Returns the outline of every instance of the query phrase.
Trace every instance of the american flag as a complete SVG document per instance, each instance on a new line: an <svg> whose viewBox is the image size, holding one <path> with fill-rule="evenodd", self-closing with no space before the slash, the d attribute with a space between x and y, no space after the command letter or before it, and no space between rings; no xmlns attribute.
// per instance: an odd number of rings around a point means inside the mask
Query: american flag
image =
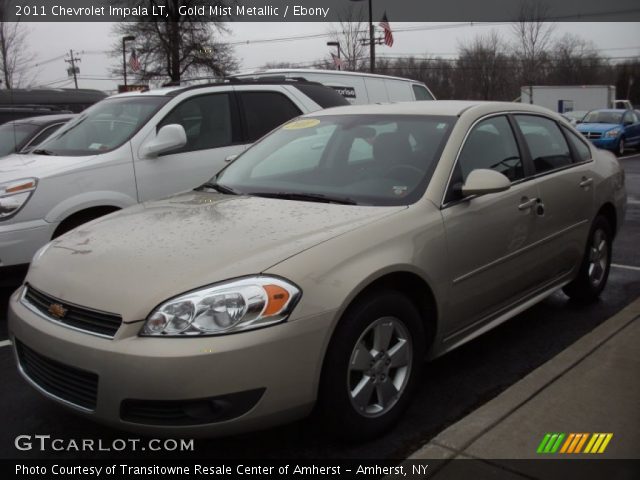
<svg viewBox="0 0 640 480"><path fill-rule="evenodd" d="M130 57L128 62L129 66L133 72L136 72L140 70L141 66L141 64L136 53L135 49L132 49Z"/></svg>
<svg viewBox="0 0 640 480"><path fill-rule="evenodd" d="M379 25L384 31L384 44L389 47L393 46L394 41L393 34L387 17L386 10Z"/></svg>

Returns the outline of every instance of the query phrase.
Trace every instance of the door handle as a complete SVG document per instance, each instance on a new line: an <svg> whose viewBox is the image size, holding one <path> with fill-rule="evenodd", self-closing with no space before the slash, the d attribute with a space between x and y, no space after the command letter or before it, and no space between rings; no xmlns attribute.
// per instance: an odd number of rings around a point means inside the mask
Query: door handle
<svg viewBox="0 0 640 480"><path fill-rule="evenodd" d="M535 206L539 201L537 198L533 198L529 199L527 197L523 197L520 202L523 202L518 205L518 209L522 211L529 209Z"/></svg>
<svg viewBox="0 0 640 480"><path fill-rule="evenodd" d="M593 178L589 177L590 178L584 177L582 177L582 179L579 185L581 188L585 188L591 186L593 183Z"/></svg>

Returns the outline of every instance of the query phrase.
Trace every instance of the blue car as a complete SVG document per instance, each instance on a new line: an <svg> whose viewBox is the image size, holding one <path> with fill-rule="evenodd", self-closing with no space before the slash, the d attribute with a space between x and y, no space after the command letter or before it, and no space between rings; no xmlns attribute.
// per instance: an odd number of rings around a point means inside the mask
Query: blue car
<svg viewBox="0 0 640 480"><path fill-rule="evenodd" d="M614 109L603 109L590 111L576 128L597 147L615 152L619 156L623 155L625 149L638 146L640 143L640 112L632 110Z"/></svg>

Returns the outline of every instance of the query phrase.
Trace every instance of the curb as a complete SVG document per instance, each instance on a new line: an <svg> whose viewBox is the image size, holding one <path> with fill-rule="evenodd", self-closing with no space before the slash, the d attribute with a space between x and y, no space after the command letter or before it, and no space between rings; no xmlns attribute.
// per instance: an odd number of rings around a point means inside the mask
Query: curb
<svg viewBox="0 0 640 480"><path fill-rule="evenodd" d="M535 370L490 401L440 433L426 444L409 456L406 460L444 460L468 457L463 452L476 441L527 403L607 342L640 317L640 297L639 297L572 345Z"/></svg>

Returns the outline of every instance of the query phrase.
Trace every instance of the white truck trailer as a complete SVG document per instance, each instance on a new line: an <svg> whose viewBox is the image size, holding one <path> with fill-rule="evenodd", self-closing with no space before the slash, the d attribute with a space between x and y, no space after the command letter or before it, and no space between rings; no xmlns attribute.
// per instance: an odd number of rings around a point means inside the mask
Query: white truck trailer
<svg viewBox="0 0 640 480"><path fill-rule="evenodd" d="M594 109L607 108L614 108L616 99L616 90L615 86L607 85L587 85L583 86L525 86L521 87L521 102L542 106L559 113L564 113L572 111L586 111Z"/></svg>

